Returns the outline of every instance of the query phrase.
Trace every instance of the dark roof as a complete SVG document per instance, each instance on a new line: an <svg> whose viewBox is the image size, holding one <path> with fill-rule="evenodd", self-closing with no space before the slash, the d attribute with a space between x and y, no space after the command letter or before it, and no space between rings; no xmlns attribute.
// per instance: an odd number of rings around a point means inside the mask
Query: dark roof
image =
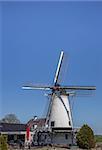
<svg viewBox="0 0 102 150"><path fill-rule="evenodd" d="M18 132L22 131L26 131L26 126L27 128L26 124L18 124L4 123L0 123L0 131L3 132L14 132L18 131Z"/></svg>

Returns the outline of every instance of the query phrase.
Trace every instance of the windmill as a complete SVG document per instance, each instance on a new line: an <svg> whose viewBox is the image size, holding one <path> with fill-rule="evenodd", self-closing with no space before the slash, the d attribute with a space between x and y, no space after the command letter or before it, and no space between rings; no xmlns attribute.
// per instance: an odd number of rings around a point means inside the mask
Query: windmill
<svg viewBox="0 0 102 150"><path fill-rule="evenodd" d="M31 85L27 85L22 87L23 89L34 90L38 90L51 91L50 98L50 102L46 118L46 125L48 128L50 130L55 131L53 130L61 131L72 130L73 128L73 124L72 120L71 109L69 101L69 97L74 94L75 95L79 92L77 91L81 91L81 93L85 91L91 91L96 89L96 87L94 86L61 86L61 83L60 85L59 80L62 68L63 68L63 64L65 56L64 51L61 51L57 68L55 75L53 86L43 86Z"/></svg>

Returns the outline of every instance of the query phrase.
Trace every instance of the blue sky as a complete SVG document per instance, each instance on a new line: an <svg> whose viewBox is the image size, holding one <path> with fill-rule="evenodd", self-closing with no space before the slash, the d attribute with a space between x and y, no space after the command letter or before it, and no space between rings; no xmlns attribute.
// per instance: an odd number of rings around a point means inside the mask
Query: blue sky
<svg viewBox="0 0 102 150"><path fill-rule="evenodd" d="M1 84L0 89L0 102L1 110L0 115L1 119L5 115L9 113L15 113L22 122L26 122L35 115L42 117L46 109L47 98L44 96L46 92L38 91L26 91L21 89L22 85L27 83L42 84L53 84L54 75L55 73L56 67L61 49L65 50L68 55L68 69L66 74L66 78L64 78L62 84L65 85L96 85L97 89L94 96L90 97L75 97L74 101L73 114L74 126L80 126L86 123L90 125L96 133L102 134L102 77L102 2L0 2L0 11L2 12L0 16L0 32L2 33L0 37L1 49L0 48L1 58L0 82Z"/></svg>

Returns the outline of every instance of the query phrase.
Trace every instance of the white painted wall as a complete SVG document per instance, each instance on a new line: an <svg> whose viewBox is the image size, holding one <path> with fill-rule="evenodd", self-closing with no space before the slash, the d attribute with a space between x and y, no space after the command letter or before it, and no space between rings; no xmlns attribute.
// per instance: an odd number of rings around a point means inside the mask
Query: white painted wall
<svg viewBox="0 0 102 150"><path fill-rule="evenodd" d="M53 127L68 127L66 128L71 127L72 127L72 120L70 108L68 97L67 95L61 95L61 97L69 113L69 118L67 112L64 106L59 98L55 95L53 95L52 103L51 112L49 120L49 127L51 127L51 122L54 121L55 122L55 126ZM69 125L69 120L70 122L71 120L71 125ZM70 120L69 119L70 117Z"/></svg>

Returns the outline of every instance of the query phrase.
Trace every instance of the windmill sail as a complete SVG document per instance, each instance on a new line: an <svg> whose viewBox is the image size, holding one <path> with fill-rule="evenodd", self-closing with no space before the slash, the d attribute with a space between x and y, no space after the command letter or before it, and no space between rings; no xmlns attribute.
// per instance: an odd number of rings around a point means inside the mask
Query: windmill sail
<svg viewBox="0 0 102 150"><path fill-rule="evenodd" d="M50 90L52 88L49 86L42 86L30 85L26 85L22 87L22 89L29 90Z"/></svg>
<svg viewBox="0 0 102 150"><path fill-rule="evenodd" d="M59 76L61 69L61 67L63 62L64 56L64 52L62 50L61 52L58 64L57 69L55 74L54 83L55 87L58 83Z"/></svg>
<svg viewBox="0 0 102 150"><path fill-rule="evenodd" d="M96 90L96 86L60 86L59 89L72 90Z"/></svg>

